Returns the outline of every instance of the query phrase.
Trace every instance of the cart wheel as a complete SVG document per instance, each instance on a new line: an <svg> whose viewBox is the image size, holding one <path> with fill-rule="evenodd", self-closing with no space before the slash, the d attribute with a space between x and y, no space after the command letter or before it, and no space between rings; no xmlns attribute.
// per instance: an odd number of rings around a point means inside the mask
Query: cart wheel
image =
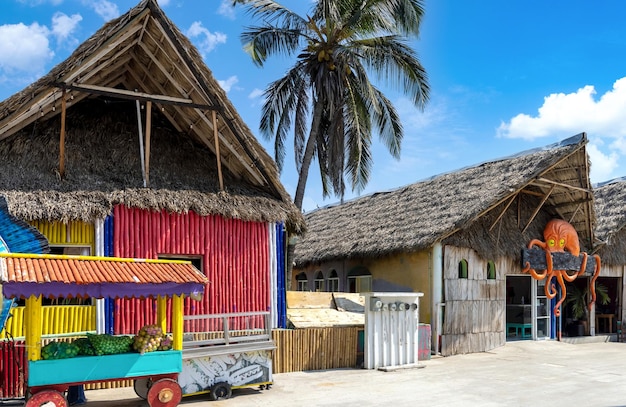
<svg viewBox="0 0 626 407"><path fill-rule="evenodd" d="M232 390L230 384L226 382L219 382L210 387L209 399L213 401L227 399L232 395Z"/></svg>
<svg viewBox="0 0 626 407"><path fill-rule="evenodd" d="M28 399L24 407L68 407L68 403L66 399L63 394L55 390L45 390L38 392Z"/></svg>
<svg viewBox="0 0 626 407"><path fill-rule="evenodd" d="M182 390L179 384L175 380L167 378L165 379L161 379L153 383L149 388L147 395L147 400L150 407L173 407L178 406L182 398Z"/></svg>
<svg viewBox="0 0 626 407"><path fill-rule="evenodd" d="M148 393L149 390L152 384L152 380L148 378L142 378L134 380L133 387L135 392L137 396L145 400L147 399Z"/></svg>

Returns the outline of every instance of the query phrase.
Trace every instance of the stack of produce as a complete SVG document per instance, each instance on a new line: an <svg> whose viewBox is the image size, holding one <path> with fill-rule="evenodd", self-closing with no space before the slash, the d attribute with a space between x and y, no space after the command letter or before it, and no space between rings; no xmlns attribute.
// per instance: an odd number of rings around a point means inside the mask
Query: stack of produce
<svg viewBox="0 0 626 407"><path fill-rule="evenodd" d="M134 338L133 349L143 355L146 352L151 352L159 350L159 348L164 337L163 331L161 327L155 324L150 325L146 325L142 327ZM171 338L170 343L171 345Z"/></svg>
<svg viewBox="0 0 626 407"><path fill-rule="evenodd" d="M130 352L133 341L133 336L115 336L107 334L87 334L96 355L110 355Z"/></svg>
<svg viewBox="0 0 626 407"><path fill-rule="evenodd" d="M59 359L71 358L77 356L79 352L79 348L75 344L66 342L55 342L53 341L42 347L41 351L41 355L42 359L46 360Z"/></svg>
<svg viewBox="0 0 626 407"><path fill-rule="evenodd" d="M72 343L78 347L78 355L87 356L91 356L95 355L95 350L92 344L91 343L90 339L85 337L86 338L79 338L73 341Z"/></svg>
<svg viewBox="0 0 626 407"><path fill-rule="evenodd" d="M160 345L158 348L159 351L163 351L170 350L172 349L173 341L171 337L172 336L167 335L162 338Z"/></svg>

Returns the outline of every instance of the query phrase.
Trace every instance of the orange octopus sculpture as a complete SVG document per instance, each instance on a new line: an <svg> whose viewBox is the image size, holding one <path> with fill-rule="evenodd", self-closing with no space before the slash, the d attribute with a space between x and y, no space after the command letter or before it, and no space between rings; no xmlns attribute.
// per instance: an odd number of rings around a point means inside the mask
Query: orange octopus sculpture
<svg viewBox="0 0 626 407"><path fill-rule="evenodd" d="M550 283L553 276L555 276L562 290L562 294L561 298L554 307L554 313L556 317L560 316L560 307L566 297L566 292L565 281L572 282L579 276L585 272L588 254L584 252L582 262L579 270L569 274L567 270L553 270L553 264L552 253L568 251L575 257L579 257L580 253L580 247L577 233L573 226L563 220L555 219L548 222L544 230L544 242L537 239L532 239L528 245L528 250L534 246L538 246L545 250L546 258L546 269L539 273L530 267L530 263L526 262L525 268L521 272L529 272L534 279L539 280L546 278L545 291L546 297L553 299L557 293L555 285ZM596 299L595 282L599 275L600 269L600 256L594 255L596 261L595 268L591 283L591 300L588 306L590 310Z"/></svg>

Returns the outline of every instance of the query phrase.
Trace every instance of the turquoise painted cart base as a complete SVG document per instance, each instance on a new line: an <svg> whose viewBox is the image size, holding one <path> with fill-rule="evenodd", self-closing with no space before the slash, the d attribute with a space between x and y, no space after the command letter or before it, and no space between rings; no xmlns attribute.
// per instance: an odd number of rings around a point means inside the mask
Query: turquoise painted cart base
<svg viewBox="0 0 626 407"><path fill-rule="evenodd" d="M84 356L65 359L29 361L28 366L28 386L33 387L53 385L96 382L109 380L153 376L161 376L165 374L179 374L182 370L182 351L171 350L167 351L148 352L142 355L138 353L129 353L101 356Z"/></svg>

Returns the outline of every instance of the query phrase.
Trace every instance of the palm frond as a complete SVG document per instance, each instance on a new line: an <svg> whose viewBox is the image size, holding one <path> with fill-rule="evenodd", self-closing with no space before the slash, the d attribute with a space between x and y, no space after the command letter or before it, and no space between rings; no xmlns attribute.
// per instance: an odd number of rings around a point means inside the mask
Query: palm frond
<svg viewBox="0 0 626 407"><path fill-rule="evenodd" d="M415 52L407 43L396 36L386 36L355 41L352 45L361 56L364 63L378 75L379 79L409 96L417 107L423 108L428 100L430 90L425 68L420 63Z"/></svg>
<svg viewBox="0 0 626 407"><path fill-rule="evenodd" d="M244 49L251 57L254 63L259 66L263 66L269 55L278 54L290 55L298 50L303 39L299 30L287 28L279 28L267 25L259 27L249 27L241 35L241 39L244 44Z"/></svg>

